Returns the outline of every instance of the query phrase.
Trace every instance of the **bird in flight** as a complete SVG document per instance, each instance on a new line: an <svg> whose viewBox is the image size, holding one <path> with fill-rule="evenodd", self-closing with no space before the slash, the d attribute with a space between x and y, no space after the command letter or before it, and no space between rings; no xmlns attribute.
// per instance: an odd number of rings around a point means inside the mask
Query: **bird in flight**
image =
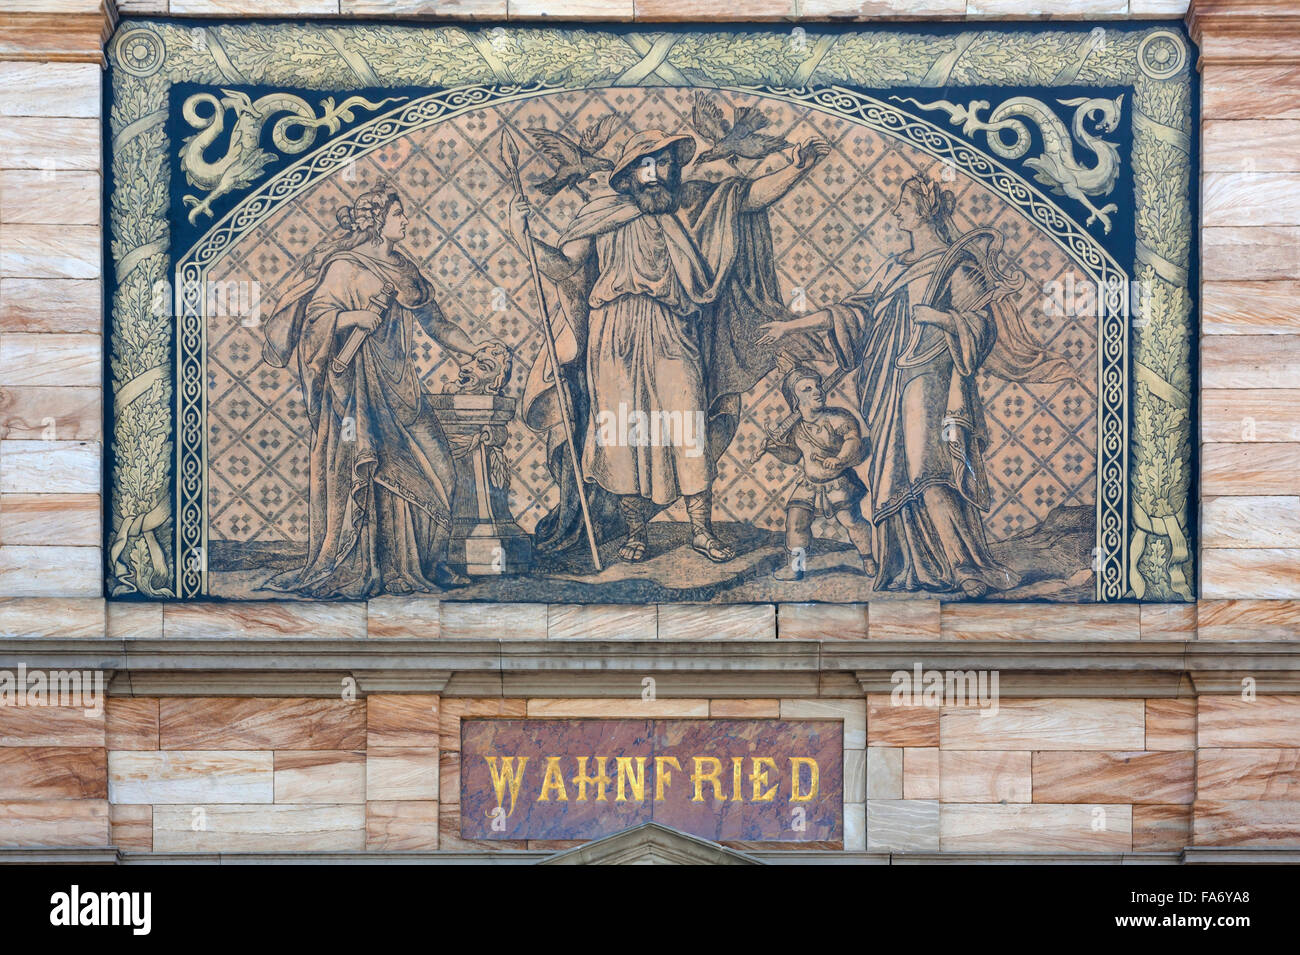
<svg viewBox="0 0 1300 955"><path fill-rule="evenodd" d="M721 107L703 92L697 92L692 113L692 123L697 133L711 143L711 148L696 160L701 164L719 160L734 162L736 157L759 160L790 145L785 139L762 132L769 124L768 118L755 106L736 107L733 121L728 121Z"/></svg>
<svg viewBox="0 0 1300 955"><path fill-rule="evenodd" d="M611 136L616 120L615 115L607 115L586 128L576 142L564 134L545 129L535 129L528 131L538 147L556 169L553 174L535 183L535 187L544 195L553 196L571 186L581 190L580 185L598 172L612 170L613 162L598 155Z"/></svg>

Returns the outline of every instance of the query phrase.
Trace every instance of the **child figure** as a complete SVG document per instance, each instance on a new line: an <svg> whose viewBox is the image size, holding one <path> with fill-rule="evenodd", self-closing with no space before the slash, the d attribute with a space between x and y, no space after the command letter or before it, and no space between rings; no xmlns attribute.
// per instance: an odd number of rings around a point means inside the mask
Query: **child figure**
<svg viewBox="0 0 1300 955"><path fill-rule="evenodd" d="M853 468L866 459L869 449L856 418L844 409L826 406L821 373L809 366L795 363L782 378L781 391L792 412L797 412L799 420L774 440L770 435L761 448L787 464L802 464L802 473L786 501L786 538L791 560L772 574L776 580L798 581L804 577L804 556L812 541L811 528L814 512L837 519L860 554L865 575L875 576L878 568L872 552L872 524L861 514L860 503L868 490Z"/></svg>

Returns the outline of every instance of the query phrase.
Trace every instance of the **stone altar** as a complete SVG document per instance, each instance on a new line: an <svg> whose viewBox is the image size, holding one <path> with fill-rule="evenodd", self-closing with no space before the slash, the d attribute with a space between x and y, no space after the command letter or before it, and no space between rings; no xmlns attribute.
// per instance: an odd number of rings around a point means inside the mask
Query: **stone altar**
<svg viewBox="0 0 1300 955"><path fill-rule="evenodd" d="M508 505L509 473L502 448L507 439L507 424L515 415L516 400L492 394L446 394L425 396L452 446L456 468L451 537L447 563L468 575L498 575L523 573L532 567L531 540L512 518Z"/></svg>

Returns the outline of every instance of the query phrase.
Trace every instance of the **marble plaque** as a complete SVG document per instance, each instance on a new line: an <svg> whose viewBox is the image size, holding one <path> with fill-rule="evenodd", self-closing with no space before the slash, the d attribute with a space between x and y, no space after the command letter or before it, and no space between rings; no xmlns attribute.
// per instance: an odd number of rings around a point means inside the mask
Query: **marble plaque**
<svg viewBox="0 0 1300 955"><path fill-rule="evenodd" d="M843 733L840 721L631 719L521 720L467 719L461 720L460 833L466 839L545 840L593 839L652 821L718 842L840 842L843 838Z"/></svg>
<svg viewBox="0 0 1300 955"><path fill-rule="evenodd" d="M106 140L110 334L108 593L122 599L363 599L386 594L431 594L442 600L592 603L865 601L923 596L946 600L1193 601L1195 583L1191 482L1196 259L1193 201L1197 156L1195 50L1177 22L676 27L388 25L123 19L110 43Z"/></svg>

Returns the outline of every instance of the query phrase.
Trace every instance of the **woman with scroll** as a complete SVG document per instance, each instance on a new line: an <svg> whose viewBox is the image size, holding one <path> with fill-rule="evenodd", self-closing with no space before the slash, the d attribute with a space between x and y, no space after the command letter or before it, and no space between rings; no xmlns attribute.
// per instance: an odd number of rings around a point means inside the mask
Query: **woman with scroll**
<svg viewBox="0 0 1300 955"><path fill-rule="evenodd" d="M361 599L376 595L435 591L469 582L445 564L455 481L451 448L427 403L412 353L415 323L451 352L470 355L475 347L464 331L442 315L429 282L395 244L404 237L408 221L396 190L382 184L339 211L340 232L319 244L302 263L302 280L289 291L266 326L265 361L280 368L295 359L310 430L308 553L303 568L270 579L266 587L310 596Z"/></svg>

